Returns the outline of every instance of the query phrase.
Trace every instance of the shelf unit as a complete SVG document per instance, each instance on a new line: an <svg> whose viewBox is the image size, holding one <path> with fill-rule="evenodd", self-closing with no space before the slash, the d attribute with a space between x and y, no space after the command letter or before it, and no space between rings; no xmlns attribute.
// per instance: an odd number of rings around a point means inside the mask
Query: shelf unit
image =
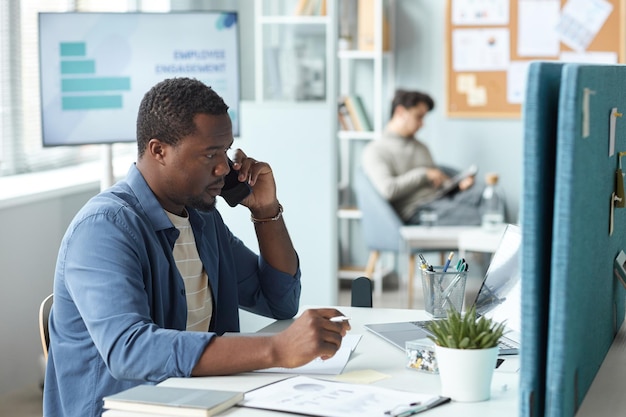
<svg viewBox="0 0 626 417"><path fill-rule="evenodd" d="M255 98L256 102L273 101L313 101L320 102L329 101L334 95L334 83L330 81L334 71L335 34L334 29L334 1L324 0L325 6L324 15L296 15L300 0L255 0ZM318 0L319 5L323 0Z"/></svg>
<svg viewBox="0 0 626 417"><path fill-rule="evenodd" d="M302 283L304 290L300 300L302 304L335 303L338 289L336 274L338 264L336 247L337 237L336 219L337 201L335 190L337 179L335 163L328 169L321 164L336 160L336 41L336 0L326 0L326 15L299 15L295 12L302 0L255 0L253 4L254 54L255 97L253 102L242 103L242 147L250 154L269 161L277 177L278 197L285 208L290 235L298 251L303 272ZM302 81L311 80L302 69L311 67L311 62L318 75L313 79L316 83L308 96L297 92ZM244 224L237 235L248 239L252 249L256 248L254 230Z"/></svg>
<svg viewBox="0 0 626 417"><path fill-rule="evenodd" d="M356 206L351 183L354 171L359 163L359 149L366 143L379 137L383 129L394 83L393 32L395 21L395 0L338 0L338 32L340 36L348 35L353 40L351 48L337 51L338 69L338 97L355 94L360 95L372 127L372 131L353 131L337 130L338 152L338 190L339 200L337 217L338 221L339 255L340 264L338 275L340 279L352 279L362 274L365 269L364 262L354 262L359 255L358 251L364 252L365 248L359 248L358 236L361 216ZM367 6L373 14L373 48L369 50L359 50L359 25L358 18L363 16L358 10L359 6ZM389 38L389 48L383 51L385 29ZM366 80L360 84L361 79Z"/></svg>

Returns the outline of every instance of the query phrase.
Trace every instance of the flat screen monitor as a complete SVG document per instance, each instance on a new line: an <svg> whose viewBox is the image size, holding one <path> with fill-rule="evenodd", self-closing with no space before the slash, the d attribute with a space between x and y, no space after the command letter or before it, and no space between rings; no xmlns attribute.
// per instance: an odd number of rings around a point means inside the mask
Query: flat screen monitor
<svg viewBox="0 0 626 417"><path fill-rule="evenodd" d="M236 12L200 12L145 13L39 13L39 50L42 132L43 146L56 146L132 142L136 141L136 118L141 99L152 86L167 78L184 77L195 78L212 87L226 102L233 125L233 136L239 136L240 69L238 16Z"/></svg>

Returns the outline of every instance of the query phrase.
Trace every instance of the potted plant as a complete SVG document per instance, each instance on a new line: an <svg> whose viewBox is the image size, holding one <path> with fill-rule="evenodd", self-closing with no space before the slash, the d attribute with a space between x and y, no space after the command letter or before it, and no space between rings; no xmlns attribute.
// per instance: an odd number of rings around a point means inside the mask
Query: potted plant
<svg viewBox="0 0 626 417"><path fill-rule="evenodd" d="M486 400L490 398L491 382L498 355L498 341L505 332L505 324L496 322L483 316L477 317L476 308L472 307L464 316L454 309L449 309L446 319L436 320L429 324L429 329L433 335L428 337L435 343L435 353L441 379L442 395L457 401L469 402Z"/></svg>

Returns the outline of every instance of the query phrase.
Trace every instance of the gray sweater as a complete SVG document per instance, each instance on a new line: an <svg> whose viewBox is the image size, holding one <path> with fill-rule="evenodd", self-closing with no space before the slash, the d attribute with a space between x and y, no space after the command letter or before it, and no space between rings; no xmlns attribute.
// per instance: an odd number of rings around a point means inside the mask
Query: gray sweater
<svg viewBox="0 0 626 417"><path fill-rule="evenodd" d="M418 207L431 200L436 192L426 175L427 169L436 167L429 150L424 143L413 137L402 137L386 130L380 138L369 142L363 150L362 159L362 166L365 172L381 195L389 201L405 222L414 214Z"/></svg>

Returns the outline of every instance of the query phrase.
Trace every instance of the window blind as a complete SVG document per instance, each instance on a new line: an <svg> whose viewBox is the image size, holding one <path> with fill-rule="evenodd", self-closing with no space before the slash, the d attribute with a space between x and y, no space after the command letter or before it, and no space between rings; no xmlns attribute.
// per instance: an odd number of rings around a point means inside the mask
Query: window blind
<svg viewBox="0 0 626 417"><path fill-rule="evenodd" d="M101 155L100 145L89 145L69 147L50 147L46 148L42 147L39 82L38 12L67 12L71 11L116 12L138 11L167 12L170 8L170 0L154 0L148 1L130 0L4 0L0 2L0 176L14 175L51 169L97 160ZM113 156L134 154L137 150L135 144L113 144Z"/></svg>

